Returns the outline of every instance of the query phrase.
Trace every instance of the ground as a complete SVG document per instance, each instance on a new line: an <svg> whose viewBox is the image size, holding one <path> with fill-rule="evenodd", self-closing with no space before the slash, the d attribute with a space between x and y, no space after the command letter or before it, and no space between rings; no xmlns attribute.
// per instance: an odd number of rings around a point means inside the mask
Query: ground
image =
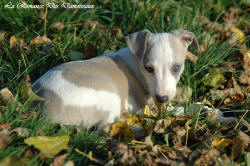
<svg viewBox="0 0 250 166"><path fill-rule="evenodd" d="M105 0L106 1L90 0L86 1L68 0L68 4L75 5L91 4L90 8L78 8L74 6L65 5L66 1L56 2L52 0L48 1L40 0L14 1L1 0L0 5L0 127L0 165L63 165L63 163L78 165L102 165L106 163L113 165L179 165L250 165L249 111L250 77L250 67L249 36L250 19L249 14L250 4L248 0L227 0L181 1L177 0L161 1L152 0L146 1L119 0L115 1ZM185 117L174 117L173 112L163 107L159 109L154 105L145 106L144 116L140 117L129 114L125 110L117 123L108 125L104 133L99 133L94 130L80 129L53 123L47 120L46 116L40 116L39 109L32 109L31 104L34 100L43 100L38 96L34 95L30 88L30 84L51 68L59 64L73 60L86 59L111 51L115 51L126 46L124 38L127 34L144 29L149 29L152 33L167 32L176 29L185 29L193 32L197 37L201 50L197 53L191 48L188 54L185 69L178 84L179 90L172 105L183 103L185 110ZM189 105L201 102L208 108L220 109L226 117L235 117L236 121L229 123L223 123L217 120L214 111L209 114L199 109L192 114Z"/></svg>

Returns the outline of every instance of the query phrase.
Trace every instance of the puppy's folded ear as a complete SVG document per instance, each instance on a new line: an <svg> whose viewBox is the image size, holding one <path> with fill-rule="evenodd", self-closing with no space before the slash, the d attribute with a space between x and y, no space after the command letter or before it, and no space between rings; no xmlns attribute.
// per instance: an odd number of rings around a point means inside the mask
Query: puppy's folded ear
<svg viewBox="0 0 250 166"><path fill-rule="evenodd" d="M150 39L152 34L149 30L145 29L144 30L131 34L126 37L126 41L128 45L130 50L134 55L138 56L139 59L143 59L144 56L146 52L147 46L147 44Z"/></svg>
<svg viewBox="0 0 250 166"><path fill-rule="evenodd" d="M174 30L169 33L171 33L179 37L187 48L191 43L193 47L194 47L195 51L199 51L199 46L196 36L192 32L184 30Z"/></svg>

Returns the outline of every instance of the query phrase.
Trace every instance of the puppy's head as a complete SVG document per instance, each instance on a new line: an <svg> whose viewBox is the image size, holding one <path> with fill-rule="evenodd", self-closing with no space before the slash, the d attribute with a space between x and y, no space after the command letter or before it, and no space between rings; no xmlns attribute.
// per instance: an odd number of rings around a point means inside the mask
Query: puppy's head
<svg viewBox="0 0 250 166"><path fill-rule="evenodd" d="M176 86L184 69L184 65L188 47L191 43L198 52L199 47L197 40L193 33L185 30L175 30L169 33L165 33L153 34L147 29L131 34L127 38L127 43L131 52L139 59L140 71L144 77L149 89L151 94L158 102L162 103L170 101L174 98L176 91Z"/></svg>

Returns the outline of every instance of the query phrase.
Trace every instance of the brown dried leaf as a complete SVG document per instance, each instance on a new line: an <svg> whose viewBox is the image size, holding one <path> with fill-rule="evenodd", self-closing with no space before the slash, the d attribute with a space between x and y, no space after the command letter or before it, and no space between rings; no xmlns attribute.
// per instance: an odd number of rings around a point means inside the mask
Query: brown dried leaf
<svg viewBox="0 0 250 166"><path fill-rule="evenodd" d="M4 124L0 124L0 130L7 129L5 130L10 130L11 128L10 124L8 123L2 123Z"/></svg>
<svg viewBox="0 0 250 166"><path fill-rule="evenodd" d="M52 42L48 37L44 36L39 36L35 38L30 41L30 45L41 45L47 43L51 43Z"/></svg>
<svg viewBox="0 0 250 166"><path fill-rule="evenodd" d="M186 59L192 61L193 62L197 62L199 58L190 52L188 50L187 56L186 54Z"/></svg>
<svg viewBox="0 0 250 166"><path fill-rule="evenodd" d="M210 91L212 98L213 101L218 100L225 99L223 98L229 97L235 95L236 95L236 93L235 89L231 88L223 90L217 90L211 89Z"/></svg>
<svg viewBox="0 0 250 166"><path fill-rule="evenodd" d="M242 119L241 123L245 126L247 127L247 131L250 131L250 125L246 120Z"/></svg>
<svg viewBox="0 0 250 166"><path fill-rule="evenodd" d="M55 22L50 26L53 28L58 29L56 30L60 31L64 29L64 24L61 22Z"/></svg>
<svg viewBox="0 0 250 166"><path fill-rule="evenodd" d="M27 165L27 164L30 159L26 157L22 157L15 155L16 156L11 156L10 158L10 156L5 158L4 160L0 162L0 166L23 166Z"/></svg>
<svg viewBox="0 0 250 166"><path fill-rule="evenodd" d="M41 10L37 16L38 19L45 20L46 18L46 13L45 13L42 11Z"/></svg>
<svg viewBox="0 0 250 166"><path fill-rule="evenodd" d="M189 116L177 117L170 116L168 116L165 118L157 121L154 129L154 132L159 133L166 133L166 131L170 128L172 128L179 125L180 126L184 126L189 119L193 119Z"/></svg>
<svg viewBox="0 0 250 166"><path fill-rule="evenodd" d="M83 53L84 57L83 60L84 58L84 60L93 58L94 57L98 56L98 51L94 46L92 43L87 43L87 48L85 50L84 55Z"/></svg>
<svg viewBox="0 0 250 166"><path fill-rule="evenodd" d="M245 133L241 131L239 133L239 139L241 139L243 143L244 146L247 147L248 147L250 143L250 139L248 135Z"/></svg>
<svg viewBox="0 0 250 166"><path fill-rule="evenodd" d="M223 16L224 21L228 24L232 24L238 20L238 9L230 9L230 12L225 14L224 18Z"/></svg>
<svg viewBox="0 0 250 166"><path fill-rule="evenodd" d="M2 148L6 147L8 143L11 138L11 136L10 135L6 135L0 134L0 148Z"/></svg>
<svg viewBox="0 0 250 166"><path fill-rule="evenodd" d="M250 69L248 70L247 70L241 73L241 76L239 77L240 83L245 84L246 84L250 85Z"/></svg>
<svg viewBox="0 0 250 166"><path fill-rule="evenodd" d="M4 104L8 104L15 100L15 99L11 91L7 88L3 88L2 90L1 88L0 95L0 99Z"/></svg>
<svg viewBox="0 0 250 166"><path fill-rule="evenodd" d="M250 68L250 50L248 50L245 48L241 50L240 51L243 56L243 66L246 72L248 72L248 76L249 76Z"/></svg>
<svg viewBox="0 0 250 166"><path fill-rule="evenodd" d="M203 151L202 149L202 154L200 159L198 159L195 163L195 165L200 166L204 166L204 165L206 166L211 165L215 165L216 163L217 158L219 157L220 153L219 151L215 149L211 149L210 151L204 149Z"/></svg>
<svg viewBox="0 0 250 166"><path fill-rule="evenodd" d="M121 30L118 26L114 26L113 28L112 26L111 34L112 36L118 38L116 39L121 40L123 38L123 34Z"/></svg>
<svg viewBox="0 0 250 166"><path fill-rule="evenodd" d="M238 84L234 77L232 77L233 83L234 88L237 94L238 94L242 97L244 97L244 93L242 89Z"/></svg>
<svg viewBox="0 0 250 166"><path fill-rule="evenodd" d="M243 148L243 141L240 139L236 137L236 139L235 137L232 141L231 154L233 158L237 158L241 153Z"/></svg>
<svg viewBox="0 0 250 166"><path fill-rule="evenodd" d="M63 166L64 164L65 159L66 159L68 154L66 153L55 157L53 161L50 165L51 166Z"/></svg>
<svg viewBox="0 0 250 166"><path fill-rule="evenodd" d="M22 114L20 117L21 121L22 120L29 118L31 115L34 119L37 115L36 112L29 112Z"/></svg>

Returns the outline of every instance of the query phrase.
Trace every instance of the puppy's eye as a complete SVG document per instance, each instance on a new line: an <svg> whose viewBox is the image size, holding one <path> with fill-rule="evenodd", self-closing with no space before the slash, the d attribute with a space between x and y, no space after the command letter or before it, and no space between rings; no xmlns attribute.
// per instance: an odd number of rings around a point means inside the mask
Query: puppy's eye
<svg viewBox="0 0 250 166"><path fill-rule="evenodd" d="M145 66L145 70L146 68L147 72L152 73L154 73L154 68L150 66Z"/></svg>
<svg viewBox="0 0 250 166"><path fill-rule="evenodd" d="M178 72L180 69L180 65L175 64L173 67L173 72Z"/></svg>

